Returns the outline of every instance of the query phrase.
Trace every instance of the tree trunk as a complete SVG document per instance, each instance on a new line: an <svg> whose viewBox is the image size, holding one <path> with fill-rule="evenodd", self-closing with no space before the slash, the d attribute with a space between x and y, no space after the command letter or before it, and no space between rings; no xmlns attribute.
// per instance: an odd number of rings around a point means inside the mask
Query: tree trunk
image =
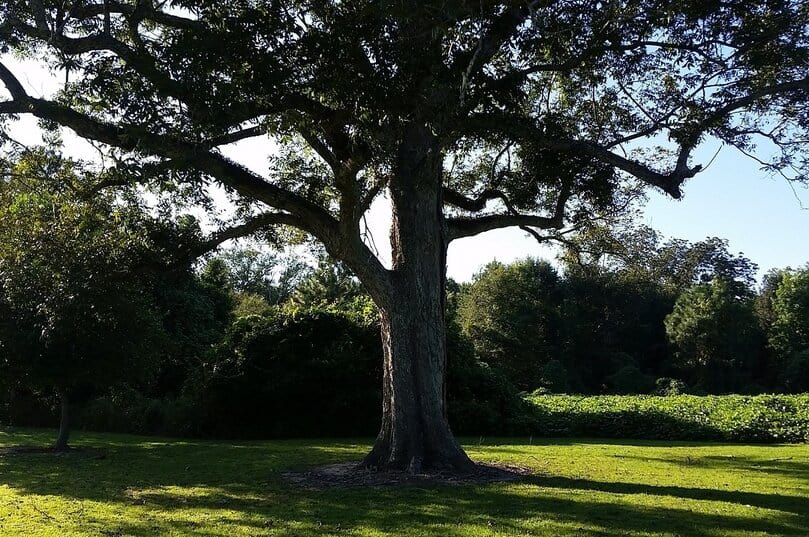
<svg viewBox="0 0 809 537"><path fill-rule="evenodd" d="M68 444L69 432L69 399L66 393L62 393L60 396L60 423L58 435L54 448L58 451L67 451L69 448Z"/></svg>
<svg viewBox="0 0 809 537"><path fill-rule="evenodd" d="M381 313L384 360L382 425L374 447L363 463L368 468L404 470L417 473L423 470L465 472L475 467L452 435L447 418L445 374L446 370L445 281L447 243L441 195L441 158L436 140L426 127L414 127L409 129L402 144L394 177L390 184L393 212L391 237L393 264L390 287L384 296L376 297Z"/></svg>

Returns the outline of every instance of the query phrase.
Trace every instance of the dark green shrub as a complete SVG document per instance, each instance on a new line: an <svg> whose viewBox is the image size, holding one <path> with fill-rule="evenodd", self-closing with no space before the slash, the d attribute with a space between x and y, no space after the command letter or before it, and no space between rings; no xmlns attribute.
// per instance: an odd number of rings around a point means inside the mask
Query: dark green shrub
<svg viewBox="0 0 809 537"><path fill-rule="evenodd" d="M17 387L13 389L4 390L2 394L2 403L0 403L0 424L15 426L21 425L39 427L51 427L55 422L57 414L55 409L58 402L52 398L44 397L40 394L24 387Z"/></svg>
<svg viewBox="0 0 809 537"><path fill-rule="evenodd" d="M635 365L630 364L622 367L612 374L606 377L607 386L611 392L621 394L630 394L647 393L651 391L654 385L654 378L644 373Z"/></svg>
<svg viewBox="0 0 809 537"><path fill-rule="evenodd" d="M448 371L447 375L449 419L452 430L457 434L475 435L482 434L516 434L526 428L520 419L526 415L526 404L508 379L505 374L478 360L471 343L465 338L456 327L450 326L448 334Z"/></svg>
<svg viewBox="0 0 809 537"><path fill-rule="evenodd" d="M783 369L779 375L782 383L790 392L804 392L809 391L809 348L807 348L792 354L784 360L782 367Z"/></svg>
<svg viewBox="0 0 809 537"><path fill-rule="evenodd" d="M549 393L567 393L570 389L569 374L567 368L558 359L551 359L540 368L540 389L545 390Z"/></svg>
<svg viewBox="0 0 809 537"><path fill-rule="evenodd" d="M187 390L196 394L197 406L202 411L201 432L207 435L222 436L308 436L372 434L376 432L381 406L381 364L380 339L376 328L358 325L342 315L329 313L304 313L295 317L281 316L270 319L255 317L239 319L217 349L203 376L195 380L199 385Z"/></svg>
<svg viewBox="0 0 809 537"><path fill-rule="evenodd" d="M179 395L175 397L151 398L130 387L118 387L84 407L78 420L80 427L96 430L182 436L267 437L372 435L376 433L381 412L381 386L382 348L377 325L358 322L342 314L315 311L286 315L281 313L271 318L255 316L238 319L232 326L223 342L214 349L204 366L192 373ZM478 360L471 345L452 324L448 336L448 381L449 419L454 431L460 434L511 434L526 430L527 405L504 375Z"/></svg>
<svg viewBox="0 0 809 537"><path fill-rule="evenodd" d="M128 432L146 434L183 436L201 435L200 410L194 406L195 402L186 397L170 398L151 398L128 386L116 386L108 394L97 398L82 406L77 417L77 422L82 429L112 432Z"/></svg>

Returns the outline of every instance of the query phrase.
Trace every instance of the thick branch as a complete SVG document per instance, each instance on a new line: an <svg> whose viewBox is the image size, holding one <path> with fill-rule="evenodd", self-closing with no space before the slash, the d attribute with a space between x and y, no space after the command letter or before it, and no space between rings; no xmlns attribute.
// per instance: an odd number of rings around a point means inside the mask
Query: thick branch
<svg viewBox="0 0 809 537"><path fill-rule="evenodd" d="M160 24L168 27L186 29L199 29L204 26L200 21L170 14L160 10L155 9L151 2L138 2L136 7L120 3L113 0L107 0L102 3L75 7L71 12L77 19L85 19L109 13L112 14L135 15L140 20L146 20Z"/></svg>
<svg viewBox="0 0 809 537"><path fill-rule="evenodd" d="M69 56L101 51L109 52L115 55L164 95L172 97L192 107L189 97L194 95L199 88L189 88L159 68L157 60L142 47L135 49L106 32L78 37L63 36L60 29L53 30L37 22L35 26L10 16L1 27L10 27L34 40L50 45L63 54ZM231 113L231 128L235 129L244 122L266 115L295 109L322 124L337 125L342 123L341 114L316 100L301 94L290 93L277 96L272 105L244 102L238 114ZM156 16L155 21L169 26L190 24L200 29L202 23L169 15L141 5L135 8L115 2L79 7L70 12L79 17L104 14L108 6L110 12L118 12L131 17L135 23L135 18L152 20L149 15ZM41 18L45 18L46 12L42 9Z"/></svg>
<svg viewBox="0 0 809 537"><path fill-rule="evenodd" d="M532 8L538 2L533 2L520 3L506 10L492 21L490 25L483 30L476 47L459 56L453 64L453 71L460 73L461 77L460 99L463 102L468 84L477 74L497 53L501 48L513 35L517 29L526 19L530 14Z"/></svg>
<svg viewBox="0 0 809 537"><path fill-rule="evenodd" d="M11 23L14 28L31 38L49 43L65 55L80 55L88 52L101 51L112 52L149 81L159 90L165 94L179 98L186 92L181 84L159 69L154 58L142 50L136 51L107 32L83 37L66 37L51 31L44 31L40 28L33 27L17 20L11 19Z"/></svg>
<svg viewBox="0 0 809 537"><path fill-rule="evenodd" d="M692 147L682 147L677 166L672 172L665 174L611 151L605 147L593 142L546 135L533 119L529 117L500 114L479 114L471 117L466 126L468 131L461 133L473 135L497 132L505 135L515 141L528 141L532 144L551 150L562 151L577 151L609 164L640 179L648 184L659 188L675 198L680 198L680 187L683 181L694 176L702 167L688 168L685 164Z"/></svg>
<svg viewBox="0 0 809 537"><path fill-rule="evenodd" d="M262 125L255 125L257 126L239 129L232 132L210 138L202 142L202 145L210 148L217 147L234 143L250 138L262 135L267 133L267 128Z"/></svg>
<svg viewBox="0 0 809 537"><path fill-rule="evenodd" d="M218 231L207 238L195 247L194 254L198 256L213 250L226 241L249 236L259 231L275 225L288 225L301 228L301 224L300 219L288 213L272 212L257 215L247 219L244 223Z"/></svg>
<svg viewBox="0 0 809 537"><path fill-rule="evenodd" d="M701 121L701 125L707 129L714 126L733 112L751 105L760 99L798 91L809 92L809 76L800 79L766 86L751 92L745 96L729 102L716 110Z"/></svg>
<svg viewBox="0 0 809 537"><path fill-rule="evenodd" d="M488 215L480 217L461 217L448 219L448 241L481 233L495 229L509 227L553 229L561 229L564 225L566 205L572 194L571 184L569 181L562 184L554 207L554 212L552 216L527 215L518 213L507 197L503 192L493 190L483 193L477 200L473 200L448 189L445 189L445 200L448 191L451 199L461 201L469 207L477 207L481 200L485 203L485 198L502 200L509 214Z"/></svg>
<svg viewBox="0 0 809 537"><path fill-rule="evenodd" d="M566 143L568 149L580 149L598 160L605 162L635 177L652 186L659 188L675 199L679 199L682 195L680 187L685 180L694 176L703 168L699 165L692 168L687 167L687 163L692 147L681 147L675 168L669 173L665 174L658 172L647 166L612 152L597 144L583 141L570 141Z"/></svg>
<svg viewBox="0 0 809 537"><path fill-rule="evenodd" d="M182 161L215 178L246 197L260 201L272 207L292 213L299 217L301 227L325 242L333 242L338 239L334 235L338 223L325 209L298 195L267 182L258 176L221 155L191 142L149 132L134 126L113 126L54 102L28 97L24 92L20 93L22 86L6 67L0 63L0 78L16 99L0 104L0 113L30 113L40 118L50 120L73 130L80 136L129 151L135 151L165 158Z"/></svg>
<svg viewBox="0 0 809 537"><path fill-rule="evenodd" d="M491 230L509 227L517 227L528 226L545 229L560 229L563 225L562 218L517 214L499 214L472 218L468 217L461 217L448 219L449 233L449 240L472 236Z"/></svg>
<svg viewBox="0 0 809 537"><path fill-rule="evenodd" d="M9 92L13 100L20 102L27 100L28 96L24 88L17 78L13 74L1 61L0 63L0 79L4 84Z"/></svg>
<svg viewBox="0 0 809 537"><path fill-rule="evenodd" d="M39 118L50 120L75 131L79 136L119 148L172 160L197 169L233 189L246 198L258 201L285 213L268 213L259 219L220 234L210 240L224 240L253 232L263 226L273 223L292 225L318 238L333 256L343 259L368 286L383 287L388 285L388 272L362 242L357 225L343 225L320 206L295 193L267 182L257 175L202 145L164 135L149 132L136 126L108 124L57 103L27 96L15 76L0 62L0 78L15 98L11 101L0 102L0 114L30 113Z"/></svg>

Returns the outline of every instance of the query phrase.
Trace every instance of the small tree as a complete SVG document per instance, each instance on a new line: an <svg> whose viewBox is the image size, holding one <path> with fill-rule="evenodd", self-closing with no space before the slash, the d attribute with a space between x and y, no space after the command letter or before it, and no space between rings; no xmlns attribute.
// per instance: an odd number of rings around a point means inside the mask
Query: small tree
<svg viewBox="0 0 809 537"><path fill-rule="evenodd" d="M167 336L161 347L161 360L149 381L144 387L162 395L179 393L190 372L201 367L214 345L223 338L234 318L234 303L230 286L223 287L222 281L214 283L192 269L194 258L174 260L167 270L159 270L155 284L155 304L161 315L161 322ZM180 220L181 227L166 234L176 241L176 236L197 231L196 222Z"/></svg>
<svg viewBox="0 0 809 537"><path fill-rule="evenodd" d="M716 278L707 284L697 284L681 294L674 306L674 310L665 319L666 332L672 346L675 366L684 372L690 382L705 389L726 392L740 389L751 381L750 374L756 358L759 354L761 341L757 323L751 293L741 295L734 293L735 286L720 278Z"/></svg>
<svg viewBox="0 0 809 537"><path fill-rule="evenodd" d="M781 384L789 391L796 392L809 390L809 267L802 270L783 272L772 302L773 321L769 332L769 343L776 356Z"/></svg>
<svg viewBox="0 0 809 537"><path fill-rule="evenodd" d="M343 264L331 262L327 259L321 259L317 268L300 281L290 295L290 302L295 307L323 308L331 306L339 310L348 304L357 300L363 293L360 283L352 273Z"/></svg>
<svg viewBox="0 0 809 537"><path fill-rule="evenodd" d="M121 376L135 376L156 346L155 339L160 333L158 317L152 305L151 292L142 272L147 261L144 251L146 240L142 234L146 221L138 207L116 204L111 197L102 195L85 200L78 192L79 174L74 164L43 152L33 152L3 170L5 178L0 185L0 299L10 318L0 326L4 373L29 387L58 397L61 409L60 428L55 447L61 451L68 448L70 399L76 389L89 386L102 388Z"/></svg>
<svg viewBox="0 0 809 537"><path fill-rule="evenodd" d="M476 275L475 281L460 294L458 319L465 334L471 339L478 354L482 360L504 372L515 386L523 390L536 390L541 384L543 367L551 360L558 357L560 346L560 318L559 307L561 302L560 279L555 269L546 262L533 259L528 259L509 265L490 263Z"/></svg>

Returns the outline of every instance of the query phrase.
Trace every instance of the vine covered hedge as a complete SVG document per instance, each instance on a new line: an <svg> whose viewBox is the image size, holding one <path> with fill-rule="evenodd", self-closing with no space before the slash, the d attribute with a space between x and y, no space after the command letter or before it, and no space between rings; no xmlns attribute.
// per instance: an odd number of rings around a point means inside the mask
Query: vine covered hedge
<svg viewBox="0 0 809 537"><path fill-rule="evenodd" d="M675 396L603 396L533 395L526 397L529 404L528 428L530 433L539 436L577 436L677 440L711 440L745 442L809 442L809 394L797 395L769 395L747 396L740 395L708 396L681 395Z"/></svg>

